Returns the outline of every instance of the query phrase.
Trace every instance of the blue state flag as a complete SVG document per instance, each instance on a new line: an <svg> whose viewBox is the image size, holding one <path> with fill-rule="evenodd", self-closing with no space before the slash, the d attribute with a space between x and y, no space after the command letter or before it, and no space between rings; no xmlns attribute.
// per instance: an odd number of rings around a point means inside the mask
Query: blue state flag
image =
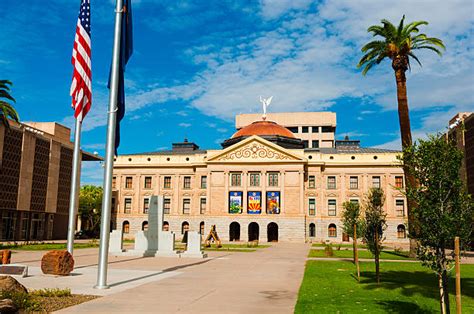
<svg viewBox="0 0 474 314"><path fill-rule="evenodd" d="M124 77L125 67L133 52L133 41L132 18L132 13L131 0L124 0L122 19L122 25L120 43L119 72L118 82L117 111L115 131L115 155L117 155L118 147L120 143L120 123L125 114L125 102ZM109 77L109 83L108 87L110 88L110 74Z"/></svg>

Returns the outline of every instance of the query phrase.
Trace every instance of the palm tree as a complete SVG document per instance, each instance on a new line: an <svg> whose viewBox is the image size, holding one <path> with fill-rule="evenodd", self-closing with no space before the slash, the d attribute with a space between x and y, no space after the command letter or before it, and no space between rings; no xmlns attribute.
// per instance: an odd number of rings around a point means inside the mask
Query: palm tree
<svg viewBox="0 0 474 314"><path fill-rule="evenodd" d="M421 62L415 54L416 50L426 49L431 50L441 56L445 47L442 40L419 33L419 27L423 25L428 25L427 21L417 21L404 25L405 16L403 16L397 29L389 20L381 20L382 25L373 25L368 28L368 32L378 38L364 45L361 50L364 54L356 67L363 68L362 74L364 75L376 65L380 64L384 59L389 58L392 62L392 67L395 73L397 88L398 110L400 130L403 150L412 145L412 140L407 96L405 72L410 68L410 60L415 60L421 67ZM408 214L409 231L411 235L415 235L415 224L411 210L413 207L412 201L408 200L407 208ZM416 183L414 179L404 167L406 185L412 186ZM410 254L415 256L416 246L416 241L410 238Z"/></svg>
<svg viewBox="0 0 474 314"><path fill-rule="evenodd" d="M9 101L16 102L14 98L10 94L10 87L12 84L12 82L5 80L0 80L0 120L8 129L10 126L8 120L9 117L19 123L19 118L18 114L11 104L4 100L3 99L11 100Z"/></svg>

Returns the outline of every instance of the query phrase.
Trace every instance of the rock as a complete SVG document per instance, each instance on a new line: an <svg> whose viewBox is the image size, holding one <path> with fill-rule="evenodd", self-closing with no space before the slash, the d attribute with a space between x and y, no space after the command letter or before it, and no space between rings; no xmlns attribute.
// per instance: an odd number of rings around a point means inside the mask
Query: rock
<svg viewBox="0 0 474 314"><path fill-rule="evenodd" d="M10 264L11 262L11 251L9 250L2 250L0 251L1 259L1 264Z"/></svg>
<svg viewBox="0 0 474 314"><path fill-rule="evenodd" d="M0 276L0 291L4 291L21 292L27 293L28 292L26 288L20 283L17 280L10 276Z"/></svg>
<svg viewBox="0 0 474 314"><path fill-rule="evenodd" d="M44 274L49 274L65 276L70 274L74 268L74 260L72 256L68 251L58 250L54 250L49 252L44 255L41 261L41 269Z"/></svg>
<svg viewBox="0 0 474 314"><path fill-rule="evenodd" d="M0 300L0 313L4 314L9 313L16 313L18 310L16 306L12 300L10 299L2 299L4 300Z"/></svg>

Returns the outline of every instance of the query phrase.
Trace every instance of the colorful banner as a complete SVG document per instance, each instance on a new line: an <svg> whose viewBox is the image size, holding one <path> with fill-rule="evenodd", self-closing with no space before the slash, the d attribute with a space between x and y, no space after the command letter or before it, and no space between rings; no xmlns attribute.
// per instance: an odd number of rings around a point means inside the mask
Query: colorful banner
<svg viewBox="0 0 474 314"><path fill-rule="evenodd" d="M252 191L254 192L248 192L248 208L247 210L248 214L260 214L261 212L261 192L257 191Z"/></svg>
<svg viewBox="0 0 474 314"><path fill-rule="evenodd" d="M267 192L266 195L267 198L266 209L267 214L280 214L280 192Z"/></svg>
<svg viewBox="0 0 474 314"><path fill-rule="evenodd" d="M235 214L236 213L242 213L243 201L243 193L239 191L237 192L229 192L229 213Z"/></svg>

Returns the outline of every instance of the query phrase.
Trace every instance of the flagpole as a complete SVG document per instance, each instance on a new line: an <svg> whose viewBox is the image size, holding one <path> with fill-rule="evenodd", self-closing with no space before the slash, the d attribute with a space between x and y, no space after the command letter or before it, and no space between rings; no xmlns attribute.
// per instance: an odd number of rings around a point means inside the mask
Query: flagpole
<svg viewBox="0 0 474 314"><path fill-rule="evenodd" d="M75 128L74 147L72 166L71 187L70 193L69 212L68 228L67 243L67 250L72 256L74 247L75 226L76 220L76 209L78 205L78 188L80 181L79 175L80 167L80 151L81 129L82 121L78 118L76 118Z"/></svg>
<svg viewBox="0 0 474 314"><path fill-rule="evenodd" d="M94 288L99 289L105 289L109 288L107 284L108 251L109 245L110 220L111 212L112 177L114 156L115 135L117 108L118 85L119 67L121 30L123 7L123 0L116 0L116 9L113 52L110 88L107 133L106 152L104 168L104 190L101 215L101 227L97 282Z"/></svg>

